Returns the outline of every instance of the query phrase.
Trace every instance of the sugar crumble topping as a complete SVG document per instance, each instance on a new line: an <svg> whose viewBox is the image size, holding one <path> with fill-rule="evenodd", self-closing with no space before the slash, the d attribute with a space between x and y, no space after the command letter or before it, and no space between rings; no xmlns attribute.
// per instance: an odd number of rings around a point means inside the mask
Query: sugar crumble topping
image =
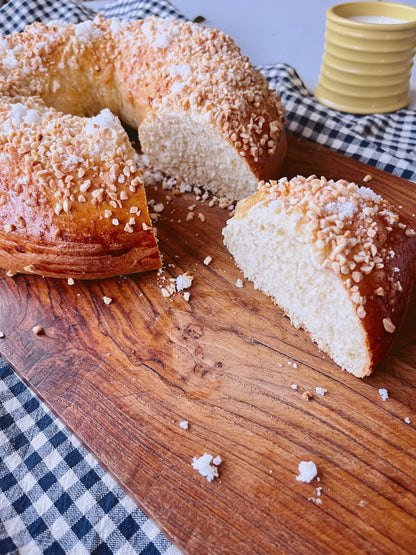
<svg viewBox="0 0 416 555"><path fill-rule="evenodd" d="M88 20L83 22L79 23L74 26L74 32L75 36L79 41L84 42L90 42L95 40L101 38L102 32L96 24L92 21Z"/></svg>
<svg viewBox="0 0 416 555"><path fill-rule="evenodd" d="M389 203L371 189L345 180L328 180L324 177L318 178L314 175L308 177L298 176L290 180L285 178L267 183L263 182L259 183L259 192L264 200L251 208L255 211L267 207L276 215L285 219L287 225L292 226L303 234L314 246L316 259L323 268L332 271L341 278L356 308L357 316L362 319L367 316L366 305L368 295L379 297L396 297L403 292L400 268L391 264L391 260L395 257L395 252L387 246L389 237L394 234L403 242L405 238L414 236L414 231L401 221L399 215ZM381 315L383 327L389 333L395 333L394 315L390 312ZM375 286L371 292L361 287L366 277L371 275Z"/></svg>

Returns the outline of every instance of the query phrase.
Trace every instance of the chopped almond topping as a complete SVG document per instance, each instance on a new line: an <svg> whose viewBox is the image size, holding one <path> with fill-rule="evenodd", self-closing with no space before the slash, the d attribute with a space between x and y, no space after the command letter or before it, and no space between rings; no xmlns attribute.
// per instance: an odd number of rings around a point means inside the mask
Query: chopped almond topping
<svg viewBox="0 0 416 555"><path fill-rule="evenodd" d="M383 318L382 322L383 322L384 329L389 333L394 333L396 329L396 327L392 322L390 318Z"/></svg>
<svg viewBox="0 0 416 555"><path fill-rule="evenodd" d="M25 272L35 273L34 272L36 271L36 267L32 264L31 264L29 265L28 265L23 268Z"/></svg>
<svg viewBox="0 0 416 555"><path fill-rule="evenodd" d="M364 319L366 315L366 312L363 306L361 304L357 309L357 314L360 319Z"/></svg>

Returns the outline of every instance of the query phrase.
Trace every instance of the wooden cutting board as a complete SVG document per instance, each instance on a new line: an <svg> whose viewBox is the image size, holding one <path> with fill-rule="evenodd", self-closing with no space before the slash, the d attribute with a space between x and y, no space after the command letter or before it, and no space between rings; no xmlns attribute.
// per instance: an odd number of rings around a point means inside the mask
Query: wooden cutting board
<svg viewBox="0 0 416 555"><path fill-rule="evenodd" d="M184 553L416 553L416 295L412 301L408 316L393 350L373 376L362 381L340 370L310 340L307 334L294 328L273 303L244 279L242 289L235 286L241 275L223 245L221 230L230 212L195 199L195 194L173 195L171 191L151 186L147 196L165 204L157 226L165 266L162 272L68 285L66 281L30 276L0 277L0 328L7 336L0 341L0 353L85 445L167 535ZM368 185L392 201L416 226L416 185L292 137L282 175L315 174L361 182L367 173L374 177ZM222 456L219 479L209 482L191 467L193 459L206 453ZM194 276L189 303L181 293L165 298L160 288L185 271ZM301 460L315 462L319 477L308 484L296 480ZM195 205L195 220L185 221L191 205ZM40 324L46 333L36 336L31 328ZM390 397L384 401L377 390L387 388ZM315 392L316 386L328 390L323 397ZM178 425L186 419L190 423L187 431ZM107 306L103 301L104 295L114 300ZM209 266L202 263L207 256L213 257ZM301 393L314 393L308 402Z"/></svg>

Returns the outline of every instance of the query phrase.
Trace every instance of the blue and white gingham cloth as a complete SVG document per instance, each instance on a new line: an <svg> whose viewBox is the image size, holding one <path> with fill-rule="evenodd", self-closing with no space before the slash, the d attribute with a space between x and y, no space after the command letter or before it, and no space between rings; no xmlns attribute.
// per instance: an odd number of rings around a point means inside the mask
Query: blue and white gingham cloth
<svg viewBox="0 0 416 555"><path fill-rule="evenodd" d="M94 458L6 364L0 360L0 553L47 554L54 555L94 553L98 554L119 553L124 555L141 553L148 555L178 555L178 552L97 462Z"/></svg>
<svg viewBox="0 0 416 555"><path fill-rule="evenodd" d="M0 358L0 553L47 554L117 553L121 554L172 555L179 553L67 429ZM294 135L322 145L409 180L416 181L416 112L404 109L391 114L363 116L345 114L323 107L305 87L294 69L283 63L259 68L281 96L287 112L287 130ZM35 21L59 20L65 22L78 22L95 17L95 12L72 0L10 0L0 11L0 35L23 30L26 25ZM101 14L106 17L118 17L128 19L142 18L152 14L184 18L167 0L110 0Z"/></svg>

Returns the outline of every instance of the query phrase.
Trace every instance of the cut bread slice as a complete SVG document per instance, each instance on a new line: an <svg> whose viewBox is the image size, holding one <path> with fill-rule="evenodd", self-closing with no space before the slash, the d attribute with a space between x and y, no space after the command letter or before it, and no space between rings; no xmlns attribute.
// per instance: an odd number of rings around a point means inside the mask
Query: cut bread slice
<svg viewBox="0 0 416 555"><path fill-rule="evenodd" d="M257 175L249 159L242 156L232 143L224 138L206 117L177 110L176 112L155 113L145 119L139 127L139 135L142 148L154 166L168 175L178 177L189 184L206 184L211 192L219 196L238 200L246 197L255 191L258 183ZM278 153L272 158L262 161L262 175L277 176L281 165L286 152L286 137L283 132L278 139Z"/></svg>
<svg viewBox="0 0 416 555"><path fill-rule="evenodd" d="M413 279L412 256L414 252L414 231L401 222L393 207L367 187L361 187L343 180L335 182L313 176L306 178L299 176L290 181L283 179L278 182L261 183L256 194L238 203L235 216L229 220L223 232L225 244L247 279L253 281L254 286L273 298L289 317L294 326L306 329L321 349L330 355L340 367L359 377L369 375L388 349L406 311L412 289Z"/></svg>

